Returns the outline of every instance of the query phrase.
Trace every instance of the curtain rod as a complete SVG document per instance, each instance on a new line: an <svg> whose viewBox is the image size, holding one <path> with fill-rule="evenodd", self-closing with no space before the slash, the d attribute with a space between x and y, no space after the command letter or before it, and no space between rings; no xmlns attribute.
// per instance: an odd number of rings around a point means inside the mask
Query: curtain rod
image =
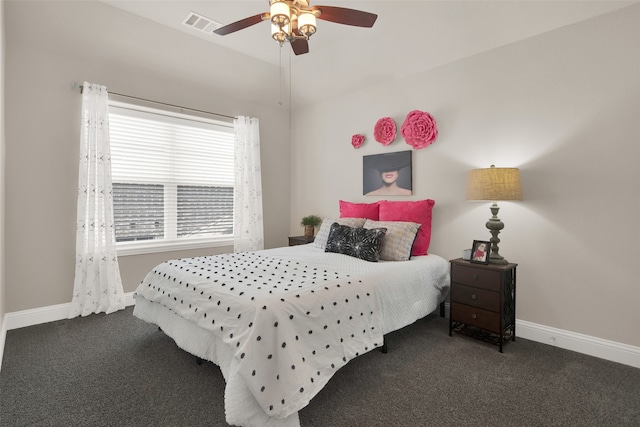
<svg viewBox="0 0 640 427"><path fill-rule="evenodd" d="M180 106L173 104L157 101L147 99L139 97L124 94L113 92L107 91L107 93L118 96L141 101L147 102L179 109L192 111L216 116L223 117L230 119L235 119L238 117L212 112L186 107ZM83 91L83 85L79 85L81 95Z"/></svg>

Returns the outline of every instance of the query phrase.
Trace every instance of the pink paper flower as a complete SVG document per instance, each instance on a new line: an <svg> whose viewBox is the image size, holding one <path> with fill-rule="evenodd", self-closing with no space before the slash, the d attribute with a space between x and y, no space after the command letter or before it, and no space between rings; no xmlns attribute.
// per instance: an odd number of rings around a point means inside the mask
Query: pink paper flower
<svg viewBox="0 0 640 427"><path fill-rule="evenodd" d="M378 120L374 128L374 138L385 147L395 140L397 131L395 121L389 117L384 117Z"/></svg>
<svg viewBox="0 0 640 427"><path fill-rule="evenodd" d="M352 136L351 145L356 149L360 147L363 143L365 138L363 135L359 134L356 134Z"/></svg>
<svg viewBox="0 0 640 427"><path fill-rule="evenodd" d="M438 135L437 125L433 117L428 113L417 110L413 110L407 115L405 120L401 127L401 133L407 144L411 145L416 149L420 149L429 145L434 141L435 141Z"/></svg>

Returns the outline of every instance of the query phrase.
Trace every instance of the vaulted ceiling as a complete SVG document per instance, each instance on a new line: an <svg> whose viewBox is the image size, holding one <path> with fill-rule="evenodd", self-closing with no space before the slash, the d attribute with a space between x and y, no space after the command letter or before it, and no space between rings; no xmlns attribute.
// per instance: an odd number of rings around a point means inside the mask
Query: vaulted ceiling
<svg viewBox="0 0 640 427"><path fill-rule="evenodd" d="M355 1L317 0L311 4L353 8L377 14L378 18L373 28L359 28L319 20L317 32L309 41L310 53L294 56L288 44L281 48L271 39L269 24L264 22L225 36L203 32L183 24L186 17L194 12L225 25L269 10L268 1L110 0L77 1L65 0L28 1L7 0L5 4L5 23L8 42L25 43L40 49L48 49L105 63L122 63L129 69L151 69L155 72L207 84L215 91L274 105L297 106L325 101L345 93L405 77L632 5L638 1L456 1Z"/></svg>
<svg viewBox="0 0 640 427"><path fill-rule="evenodd" d="M268 1L143 1L103 0L105 3L207 41L292 71L296 100L299 104L327 99L343 92L357 90L381 81L398 78L435 67L606 13L634 3L613 1L343 1L319 0L311 5L329 5L364 10L378 15L378 20L372 29L347 26L319 20L317 32L309 41L310 53L303 55L293 56L287 43L282 49L271 39L269 23L263 22L246 29L224 36L202 32L184 25L183 21L190 12L195 12L224 25L269 10Z"/></svg>

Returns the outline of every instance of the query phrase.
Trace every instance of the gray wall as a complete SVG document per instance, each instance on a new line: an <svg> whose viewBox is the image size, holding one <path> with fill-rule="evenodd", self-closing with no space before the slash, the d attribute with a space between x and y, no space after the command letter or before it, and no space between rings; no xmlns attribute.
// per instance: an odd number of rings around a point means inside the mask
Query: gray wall
<svg viewBox="0 0 640 427"><path fill-rule="evenodd" d="M4 98L5 50L5 37L4 14L4 0L0 0L0 330L3 330L3 326L5 311L5 293L4 262L5 258L4 251L5 241L4 243L5 227L4 213L5 211L4 195L5 181L5 141Z"/></svg>
<svg viewBox="0 0 640 427"><path fill-rule="evenodd" d="M490 216L489 203L465 202L466 171L490 165L521 168L524 202L501 202L500 216L506 225L501 235L500 254L518 265L517 319L639 347L640 301L638 250L640 207L640 173L637 164L640 154L640 50L638 46L640 22L640 4L626 9L567 27L424 72L294 112L292 142L291 232L299 231L298 220L305 215L338 216L338 199L368 203L378 198L362 196L362 155L411 149L400 136L386 148L373 139L373 127L378 118L390 115L400 127L407 113L415 108L432 113L441 131L435 144L413 153L413 199L434 198L435 202L431 251L448 259L460 257L462 249L469 248L474 239L487 240L491 237L484 225ZM351 135L362 132L368 138L359 150L350 147Z"/></svg>
<svg viewBox="0 0 640 427"><path fill-rule="evenodd" d="M501 203L500 215L506 225L502 235L501 254L518 265L517 319L636 346L640 345L635 326L640 324L637 250L640 178L636 165L640 152L637 141L640 133L640 52L637 48L640 9L638 5L363 91L294 111L289 133L289 115L271 101L280 97L267 91L273 84L261 84L265 92L223 86L227 73L248 72L247 80L279 81L278 68L230 53L211 44L194 46L193 38L95 2L9 2L5 4L6 57L4 100L6 133L4 294L0 307L9 312L70 302L73 283L74 236L80 96L69 84L85 80L107 85L112 91L233 115L259 116L261 127L266 243L268 247L286 245L286 235L301 234L300 217L312 213L324 216L338 215L338 200L373 201L362 195L362 155L410 149L400 137L386 149L373 141L373 125L378 118L391 115L400 126L407 112L416 108L434 114L441 132L433 146L413 152L413 196L407 199L435 198L432 251L446 258L455 258L476 239L487 239L488 204L464 201L467 170L492 165L521 167L525 201ZM203 251L182 251L120 258L125 291L132 291L148 268L169 257L189 256ZM349 143L354 133L365 133L368 141L357 151ZM201 51L211 51L211 57L202 58Z"/></svg>
<svg viewBox="0 0 640 427"><path fill-rule="evenodd" d="M224 87L224 73L242 71L222 69L220 62L236 63L235 53L209 47L209 43L197 40L195 49L193 37L161 26L97 2L68 2L56 3L8 2L5 11L7 29L5 102L6 108L6 236L6 312L12 312L70 302L73 288L75 249L75 229L81 95L78 90L71 90L72 83L86 81L103 84L115 92L233 116L244 115L260 118L265 230L265 246L286 246L289 226L289 169L281 166L289 164L289 134L289 113L275 104L277 94L244 93L234 96L229 88ZM153 266L167 259L231 251L231 247L119 257L124 292L131 292ZM251 68L256 74L277 82L279 74L277 67L254 61ZM208 79L194 79L194 74L204 71ZM211 51L211 57L202 58L201 51Z"/></svg>

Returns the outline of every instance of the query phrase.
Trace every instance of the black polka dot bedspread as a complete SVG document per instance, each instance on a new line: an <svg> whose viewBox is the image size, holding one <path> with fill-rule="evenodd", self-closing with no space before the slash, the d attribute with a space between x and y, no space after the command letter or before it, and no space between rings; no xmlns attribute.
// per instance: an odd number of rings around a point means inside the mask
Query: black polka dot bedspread
<svg viewBox="0 0 640 427"><path fill-rule="evenodd" d="M146 276L136 291L141 296L174 312L181 317L214 334L231 347L238 362L238 371L261 408L271 417L284 418L306 406L311 398L319 392L336 371L350 360L381 345L383 341L379 303L375 289L358 275L329 267L252 252L239 253L168 261L158 266Z"/></svg>

